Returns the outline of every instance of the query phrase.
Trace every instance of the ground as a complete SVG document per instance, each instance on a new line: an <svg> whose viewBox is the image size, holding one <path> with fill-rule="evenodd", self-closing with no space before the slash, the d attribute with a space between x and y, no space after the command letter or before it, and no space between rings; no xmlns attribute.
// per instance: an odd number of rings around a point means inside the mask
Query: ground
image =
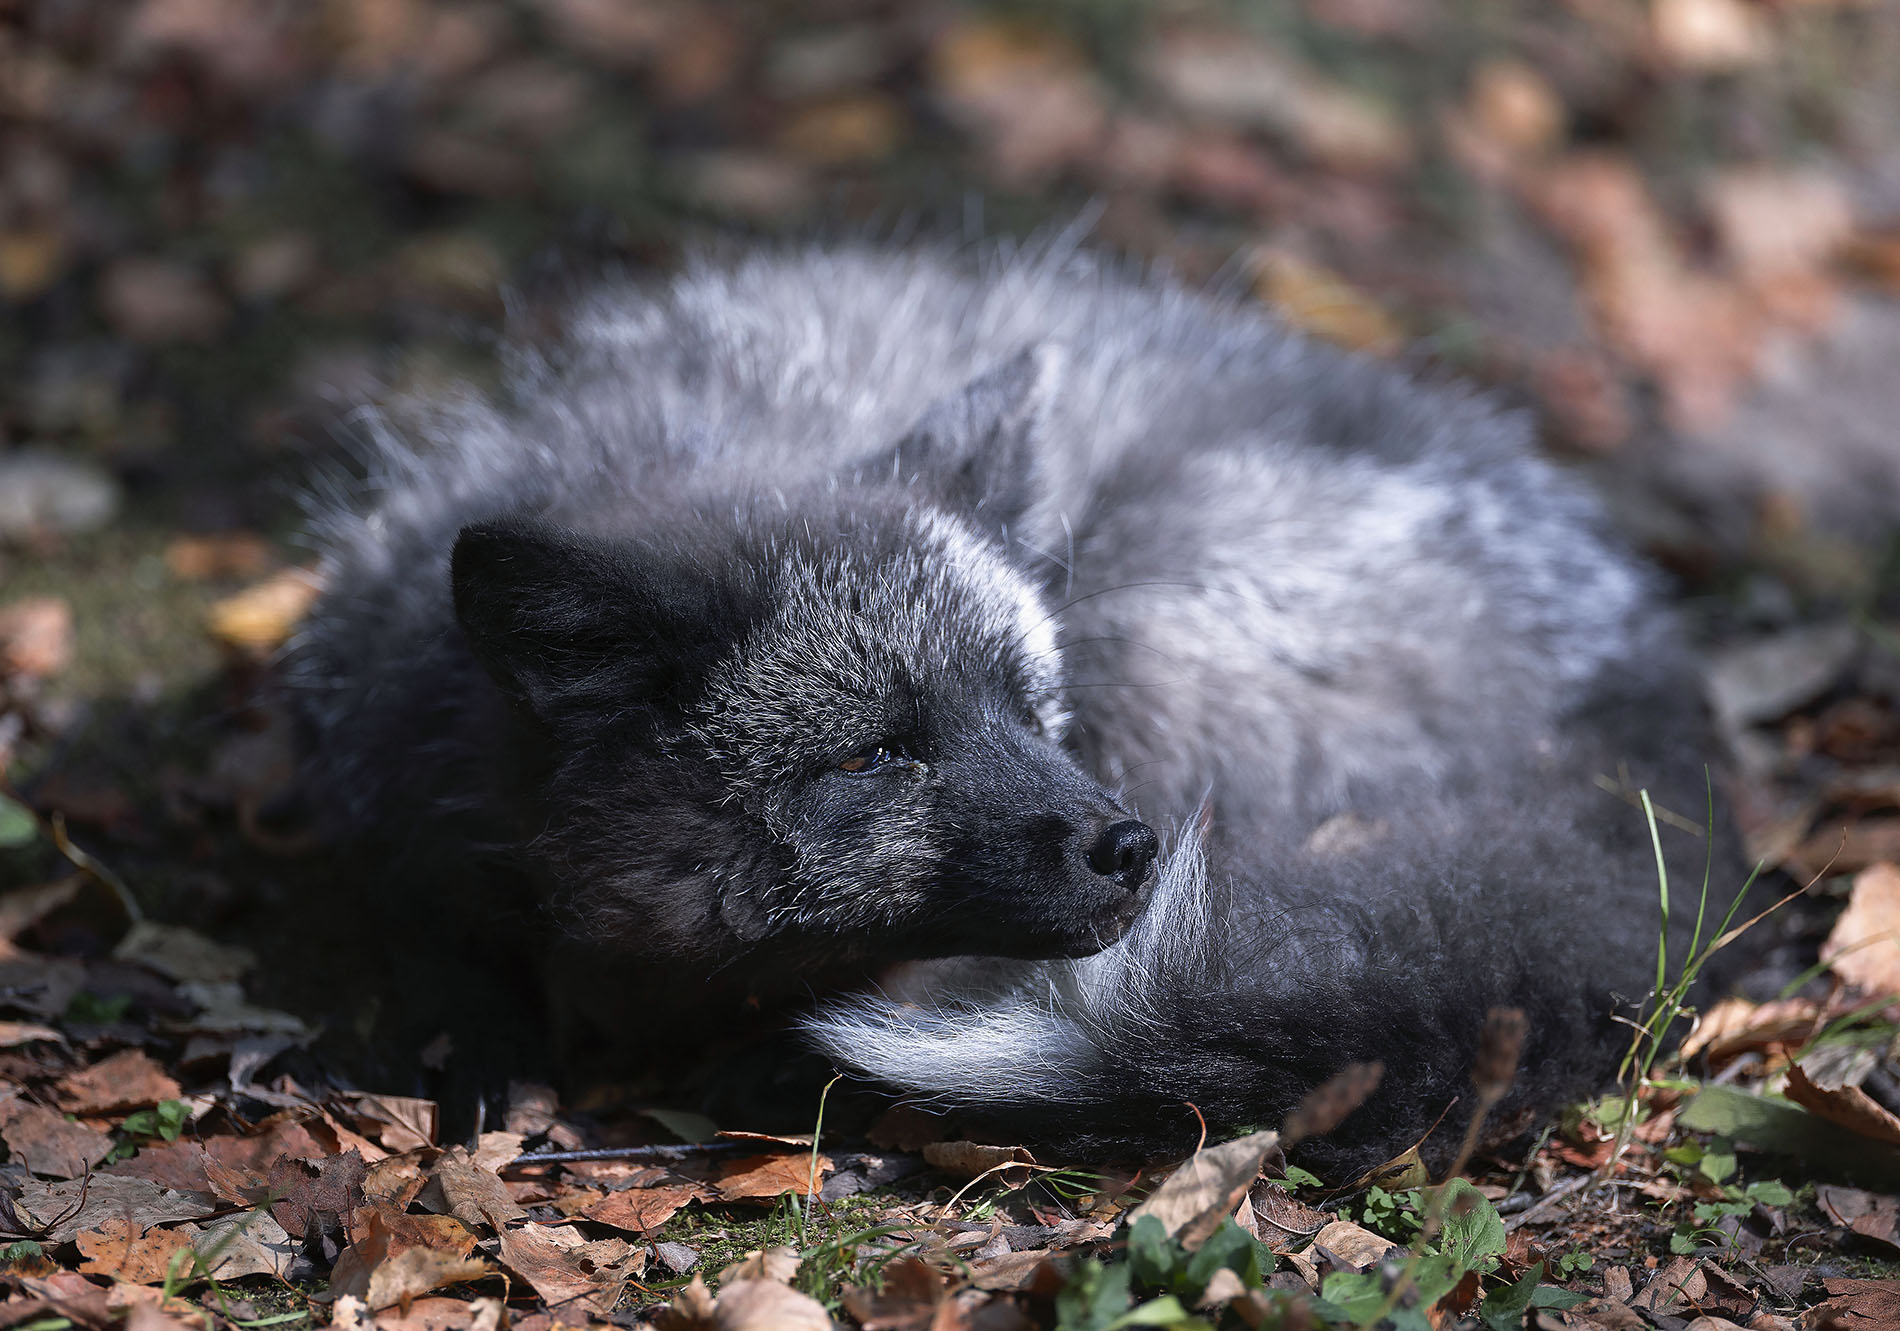
<svg viewBox="0 0 1900 1331"><path fill-rule="evenodd" d="M673 1325L894 1327L1538 1324L1783 1329L1900 1323L1900 1086L1891 1052L1900 957L1900 193L1900 11L1874 0L1575 0L1447 8L1413 0L767 4L652 0L0 0L0 1060L1 1325L532 1326L669 1319ZM479 1134L444 1121L427 1065L340 1073L399 1020L375 972L422 941L337 906L326 859L271 817L291 754L259 687L308 594L293 493L348 458L346 414L365 400L492 374L492 329L531 321L591 272L661 266L707 236L1010 236L1053 225L1198 280L1249 289L1316 336L1476 381L1535 412L1551 455L1589 473L1662 569L1709 653L1711 694L1736 760L1722 787L1770 891L1808 893L1752 928L1766 958L1750 997L1680 1012L1671 975L1649 1009L1685 1046L1634 1038L1623 1090L1467 1161L1470 1184L1431 1184L1403 1160L1379 1180L1311 1180L1265 1137L1209 1146L1172 1176L933 1139L934 1120L870 1116L846 1086L793 1103L794 1122L712 1121L634 1090L563 1105L544 1086L513 1086Z"/></svg>

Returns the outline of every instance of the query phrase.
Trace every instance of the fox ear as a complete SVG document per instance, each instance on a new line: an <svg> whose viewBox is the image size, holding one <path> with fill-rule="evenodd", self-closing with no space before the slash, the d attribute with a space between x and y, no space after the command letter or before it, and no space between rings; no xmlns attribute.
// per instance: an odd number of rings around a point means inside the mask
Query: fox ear
<svg viewBox="0 0 1900 1331"><path fill-rule="evenodd" d="M679 685L695 665L694 644L704 637L710 591L702 581L649 566L630 550L534 519L504 519L469 525L460 531L451 556L451 579L456 616L477 657L503 691L545 720L590 703L633 705L661 697Z"/></svg>
<svg viewBox="0 0 1900 1331"><path fill-rule="evenodd" d="M930 406L897 445L867 466L866 479L886 479L923 490L1001 537L1035 541L1027 525L1044 494L1039 461L1065 367L1062 350L1045 342L1028 347Z"/></svg>

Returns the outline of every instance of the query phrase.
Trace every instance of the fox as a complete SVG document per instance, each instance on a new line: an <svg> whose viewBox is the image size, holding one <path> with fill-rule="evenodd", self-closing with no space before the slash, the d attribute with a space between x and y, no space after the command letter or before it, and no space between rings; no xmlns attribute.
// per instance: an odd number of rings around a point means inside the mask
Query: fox
<svg viewBox="0 0 1900 1331"><path fill-rule="evenodd" d="M669 276L604 281L575 297L559 328L512 345L504 387L395 402L368 416L366 474L317 493L311 526L326 588L285 659L309 779L339 845L366 850L395 892L461 894L502 882L529 904L503 919L617 960L606 982L663 989L711 1023L734 994L784 1004L810 1046L859 1078L1005 1139L1096 1160L1181 1157L1203 1136L1274 1124L1344 1067L1379 1062L1378 1089L1300 1159L1341 1171L1456 1134L1475 1103L1467 1080L1487 1011L1519 1009L1530 1032L1497 1122L1520 1125L1603 1082L1658 965L1657 871L1721 883L1734 851L1717 816L1698 834L1715 754L1693 654L1657 576L1624 545L1590 486L1540 453L1532 421L1475 389L1304 337L1260 305L1053 241L972 248L856 244L703 254ZM1646 826L1635 792L1688 815Z"/></svg>

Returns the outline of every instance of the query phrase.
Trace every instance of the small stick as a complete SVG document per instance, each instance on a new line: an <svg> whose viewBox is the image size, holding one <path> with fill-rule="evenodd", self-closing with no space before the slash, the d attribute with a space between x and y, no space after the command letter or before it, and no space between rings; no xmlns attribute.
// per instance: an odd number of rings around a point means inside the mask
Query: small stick
<svg viewBox="0 0 1900 1331"><path fill-rule="evenodd" d="M720 1141L699 1144L659 1145L588 1149L568 1151L525 1153L508 1162L505 1168L525 1165L627 1160L676 1160L698 1154L716 1153L744 1149L757 1149L757 1143Z"/></svg>

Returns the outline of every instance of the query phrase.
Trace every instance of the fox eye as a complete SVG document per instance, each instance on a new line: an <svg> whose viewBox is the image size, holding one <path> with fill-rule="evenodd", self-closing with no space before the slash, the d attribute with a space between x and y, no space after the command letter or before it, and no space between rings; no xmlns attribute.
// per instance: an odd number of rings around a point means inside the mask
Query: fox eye
<svg viewBox="0 0 1900 1331"><path fill-rule="evenodd" d="M901 750L887 742L867 746L839 762L837 770L853 776L867 775L902 757Z"/></svg>

